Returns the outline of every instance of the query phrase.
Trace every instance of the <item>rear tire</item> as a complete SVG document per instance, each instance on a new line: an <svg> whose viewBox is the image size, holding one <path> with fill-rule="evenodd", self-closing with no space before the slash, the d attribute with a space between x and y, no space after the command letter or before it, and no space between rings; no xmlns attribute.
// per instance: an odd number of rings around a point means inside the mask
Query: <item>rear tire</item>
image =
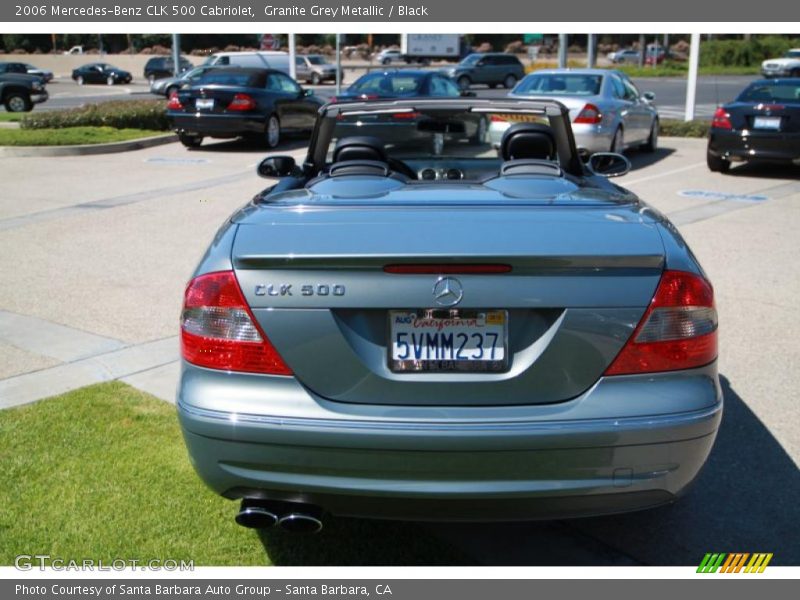
<svg viewBox="0 0 800 600"><path fill-rule="evenodd" d="M610 152L614 153L623 154L625 149L624 134L622 127L619 127L615 133L610 146Z"/></svg>
<svg viewBox="0 0 800 600"><path fill-rule="evenodd" d="M83 76L77 76L75 80L77 85L81 86L84 85L85 81Z"/></svg>
<svg viewBox="0 0 800 600"><path fill-rule="evenodd" d="M187 148L193 149L200 147L203 141L203 137L198 135L193 135L182 133L179 136L179 141Z"/></svg>
<svg viewBox="0 0 800 600"><path fill-rule="evenodd" d="M714 172L725 173L729 171L731 162L727 160L714 154L707 150L707 165L710 171Z"/></svg>
<svg viewBox="0 0 800 600"><path fill-rule="evenodd" d="M658 119L654 119L651 129L649 137L647 141L642 147L645 152L652 153L656 151L658 147L658 138L659 124Z"/></svg>
<svg viewBox="0 0 800 600"><path fill-rule="evenodd" d="M17 92L12 92L5 97L4 102L4 106L8 112L28 112L32 110L33 105L30 99L27 95Z"/></svg>
<svg viewBox="0 0 800 600"><path fill-rule="evenodd" d="M517 79L513 74L510 74L505 77L504 82L503 84L506 89L511 89L516 85Z"/></svg>
<svg viewBox="0 0 800 600"><path fill-rule="evenodd" d="M264 139L267 148L272 149L276 148L279 145L281 136L280 126L280 122L276 114L271 114L268 120L265 132Z"/></svg>
<svg viewBox="0 0 800 600"><path fill-rule="evenodd" d="M106 80L107 85L112 86L115 84L115 78L111 76L108 76Z"/></svg>
<svg viewBox="0 0 800 600"><path fill-rule="evenodd" d="M382 65L386 66L390 64L391 63L391 59L387 58L384 58L381 62Z"/></svg>
<svg viewBox="0 0 800 600"><path fill-rule="evenodd" d="M469 90L472 83L469 77L463 75L457 79L457 83L458 87L462 90Z"/></svg>
<svg viewBox="0 0 800 600"><path fill-rule="evenodd" d="M320 85L321 81L320 76L317 72L313 73L311 79L311 83L314 85Z"/></svg>

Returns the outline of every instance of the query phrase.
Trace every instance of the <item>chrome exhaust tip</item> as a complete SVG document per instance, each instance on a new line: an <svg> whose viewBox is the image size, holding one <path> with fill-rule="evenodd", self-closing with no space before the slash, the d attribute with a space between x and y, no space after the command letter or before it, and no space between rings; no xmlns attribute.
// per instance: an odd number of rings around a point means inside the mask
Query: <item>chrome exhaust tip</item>
<svg viewBox="0 0 800 600"><path fill-rule="evenodd" d="M285 531L293 533L303 533L310 534L317 533L322 530L323 524L320 519L310 514L298 512L291 512L281 517L278 521L278 526Z"/></svg>
<svg viewBox="0 0 800 600"><path fill-rule="evenodd" d="M279 517L267 507L255 500L243 499L241 505L239 512L235 515L235 520L238 525L249 528L258 529L266 529L274 526L279 522Z"/></svg>

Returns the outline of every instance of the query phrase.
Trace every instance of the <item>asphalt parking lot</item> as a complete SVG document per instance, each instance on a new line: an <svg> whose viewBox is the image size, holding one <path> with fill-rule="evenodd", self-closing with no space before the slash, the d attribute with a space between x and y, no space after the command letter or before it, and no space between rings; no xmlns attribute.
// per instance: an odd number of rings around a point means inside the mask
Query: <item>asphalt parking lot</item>
<svg viewBox="0 0 800 600"><path fill-rule="evenodd" d="M720 368L726 400L725 416L713 454L692 492L674 506L635 514L568 521L517 524L421 525L484 564L587 565L630 564L697 565L705 552L774 552L773 564L800 565L800 474L800 412L797 408L800 320L795 301L800 295L800 263L796 258L800 221L800 181L798 168L737 166L727 175L709 173L704 162L705 141L664 138L656 155L630 153L635 170L618 180L674 220L715 284L720 320ZM183 287L216 229L232 211L269 184L254 174L263 150L228 141L204 144L197 152L173 144L121 154L56 158L0 158L0 272L0 409L94 382L118 378L171 402L177 375L177 324ZM314 544L314 538L297 538L297 562L302 565L303 551ZM303 141L285 143L282 152L303 156Z"/></svg>

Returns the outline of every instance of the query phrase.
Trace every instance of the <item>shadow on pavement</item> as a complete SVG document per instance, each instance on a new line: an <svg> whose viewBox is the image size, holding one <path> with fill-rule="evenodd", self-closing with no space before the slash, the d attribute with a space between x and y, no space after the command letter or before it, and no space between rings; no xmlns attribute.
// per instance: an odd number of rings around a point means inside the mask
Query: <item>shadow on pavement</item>
<svg viewBox="0 0 800 600"><path fill-rule="evenodd" d="M635 151L630 151L626 154L632 165L632 171L647 167L666 159L676 151L672 148L660 147L654 152Z"/></svg>
<svg viewBox="0 0 800 600"><path fill-rule="evenodd" d="M727 175L732 176L768 178L781 179L800 179L800 166L778 163L743 163L738 166L734 163Z"/></svg>
<svg viewBox="0 0 800 600"><path fill-rule="evenodd" d="M774 552L773 565L800 565L800 473L796 464L724 377L721 378L726 410L717 439L708 462L692 488L677 504L627 515L558 521L517 523L425 524L328 518L325 530L317 536L299 537L275 531L262 532L261 539L273 563L283 565L431 565L475 563L497 565L652 565L697 566L706 552Z"/></svg>
<svg viewBox="0 0 800 600"><path fill-rule="evenodd" d="M280 142L279 147L272 149L267 148L266 145L257 140L244 138L228 139L211 139L207 140L198 148L187 149L187 151L195 153L210 152L233 152L237 153L246 152L251 152L265 155L288 152L309 147L307 137L297 136L287 136Z"/></svg>

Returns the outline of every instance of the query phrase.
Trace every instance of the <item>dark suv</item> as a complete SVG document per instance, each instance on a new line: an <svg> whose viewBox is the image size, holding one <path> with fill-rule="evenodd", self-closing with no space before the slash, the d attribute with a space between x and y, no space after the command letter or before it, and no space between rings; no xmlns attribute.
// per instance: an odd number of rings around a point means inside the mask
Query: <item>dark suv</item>
<svg viewBox="0 0 800 600"><path fill-rule="evenodd" d="M446 74L452 78L462 89L467 89L474 84L487 84L491 89L500 84L510 90L525 74L524 67L515 55L502 53L473 53L464 58L458 65L445 70Z"/></svg>
<svg viewBox="0 0 800 600"><path fill-rule="evenodd" d="M174 76L174 62L172 56L157 56L149 59L144 68L144 77L151 83L155 80ZM180 56L180 67L179 72L183 72L190 69L194 66L186 57Z"/></svg>
<svg viewBox="0 0 800 600"><path fill-rule="evenodd" d="M45 85L39 77L31 75L13 72L0 72L0 100L8 112L27 112L33 109L33 105L48 100L48 95Z"/></svg>

